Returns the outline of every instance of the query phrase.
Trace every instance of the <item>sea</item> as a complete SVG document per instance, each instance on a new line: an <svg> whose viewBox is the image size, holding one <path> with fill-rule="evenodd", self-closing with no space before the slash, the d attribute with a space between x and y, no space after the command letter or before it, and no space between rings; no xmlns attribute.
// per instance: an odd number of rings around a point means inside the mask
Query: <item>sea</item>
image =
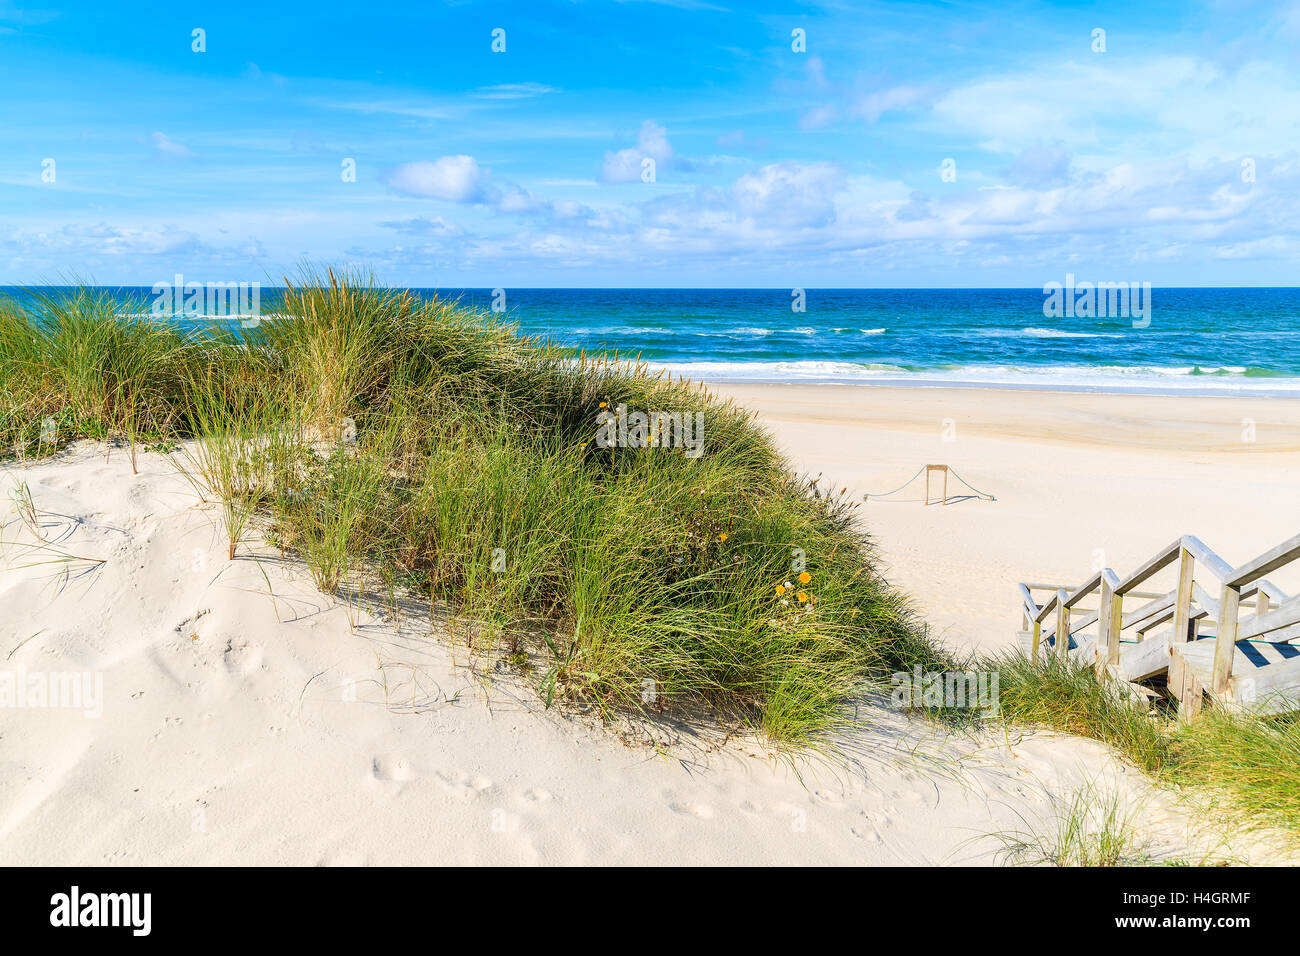
<svg viewBox="0 0 1300 956"><path fill-rule="evenodd" d="M1153 288L1142 299L1143 314L1068 314L1050 307L1043 289L418 289L417 295L448 297L517 325L522 332L574 348L614 352L698 381L988 387L1210 394L1243 393L1300 398L1300 288L1244 288ZM151 287L104 289L137 307L155 298ZM273 309L275 289L261 290L262 315ZM31 292L12 288L0 292L23 299ZM183 313L181 322L215 318Z"/></svg>

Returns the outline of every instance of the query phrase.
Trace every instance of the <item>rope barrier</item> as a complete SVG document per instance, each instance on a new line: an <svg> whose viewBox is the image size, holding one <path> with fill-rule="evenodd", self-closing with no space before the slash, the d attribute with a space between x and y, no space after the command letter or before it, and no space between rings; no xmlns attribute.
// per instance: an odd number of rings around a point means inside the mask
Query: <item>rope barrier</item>
<svg viewBox="0 0 1300 956"><path fill-rule="evenodd" d="M864 495L864 500L892 495L908 486L927 470L928 465L924 465L901 485L889 491L881 493L871 493ZM945 466L955 478L981 498L992 501L998 500L992 495L981 491L973 486L950 467Z"/></svg>
<svg viewBox="0 0 1300 956"><path fill-rule="evenodd" d="M967 487L981 497L994 502L996 498L990 494L985 493L977 489L963 478L950 467L948 471L952 474Z"/></svg>
<svg viewBox="0 0 1300 956"><path fill-rule="evenodd" d="M926 466L922 466L917 472L901 485L891 491L864 495L864 498L881 497L887 496L902 490L919 476L924 471Z"/></svg>

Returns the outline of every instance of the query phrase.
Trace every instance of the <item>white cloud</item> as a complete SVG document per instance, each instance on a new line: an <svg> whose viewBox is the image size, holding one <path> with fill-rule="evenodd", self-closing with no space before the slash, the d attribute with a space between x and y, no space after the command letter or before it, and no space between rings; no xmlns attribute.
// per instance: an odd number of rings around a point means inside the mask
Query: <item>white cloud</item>
<svg viewBox="0 0 1300 956"><path fill-rule="evenodd" d="M151 138L153 145L162 155L172 158L190 158L193 154L189 148L172 140L162 132L154 132Z"/></svg>
<svg viewBox="0 0 1300 956"><path fill-rule="evenodd" d="M496 196L488 182L489 171L479 166L473 157L462 154L442 157L435 161L419 161L407 163L394 168L385 177L385 182L394 190L405 195L426 198L436 198L459 203L481 203L493 200Z"/></svg>
<svg viewBox="0 0 1300 956"><path fill-rule="evenodd" d="M945 128L973 134L985 149L1011 154L1023 150L1027 138L1060 142L1076 154L1090 153L1115 160L1183 154L1197 163L1224 157L1281 152L1293 147L1300 135L1300 75L1265 62L1251 62L1232 72L1194 57L1156 57L1127 60L1099 53L1089 60L1055 63L973 82L948 92L935 103L934 116Z"/></svg>
<svg viewBox="0 0 1300 956"><path fill-rule="evenodd" d="M830 104L811 108L801 116L799 122L800 129L807 131L821 128L832 122L839 115L836 107Z"/></svg>
<svg viewBox="0 0 1300 956"><path fill-rule="evenodd" d="M439 216L431 217L418 217L406 220L384 222L380 224L408 235L419 236L426 236L449 237L463 235L463 230Z"/></svg>
<svg viewBox="0 0 1300 956"><path fill-rule="evenodd" d="M480 98L487 99L512 99L529 98L545 94L559 92L558 88L535 82L499 84L477 88L475 95Z"/></svg>
<svg viewBox="0 0 1300 956"><path fill-rule="evenodd" d="M877 122L884 113L922 106L935 98L939 92L934 86L910 85L900 85L880 90L873 91L862 96L852 107L852 113L871 123Z"/></svg>
<svg viewBox="0 0 1300 956"><path fill-rule="evenodd" d="M640 128L636 147L606 153L600 178L607 183L622 183L639 181L642 175L643 161L647 157L654 160L657 170L667 169L673 157L673 149L667 137L666 129L647 118Z"/></svg>
<svg viewBox="0 0 1300 956"><path fill-rule="evenodd" d="M839 167L831 163L802 163L786 162L768 165L739 177L732 188L737 210L743 215L776 225L789 226L827 225L835 219L834 194L842 188L845 178Z"/></svg>

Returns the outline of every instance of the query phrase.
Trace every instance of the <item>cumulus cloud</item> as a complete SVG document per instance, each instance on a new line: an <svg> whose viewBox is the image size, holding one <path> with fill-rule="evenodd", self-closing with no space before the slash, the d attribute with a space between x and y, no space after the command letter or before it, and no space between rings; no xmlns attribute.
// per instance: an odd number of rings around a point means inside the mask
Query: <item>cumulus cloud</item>
<svg viewBox="0 0 1300 956"><path fill-rule="evenodd" d="M473 157L462 154L442 157L435 161L416 161L400 165L389 171L384 178L388 186L401 194L416 197L441 199L452 202L472 204L488 202L495 198L495 193L488 181L490 173L479 165Z"/></svg>
<svg viewBox="0 0 1300 956"><path fill-rule="evenodd" d="M775 225L804 227L830 224L835 218L834 194L844 185L845 176L838 166L830 162L816 163L783 162L768 165L739 177L732 188L737 210L743 215L759 219Z"/></svg>
<svg viewBox="0 0 1300 956"><path fill-rule="evenodd" d="M665 128L648 119L643 122L639 131L636 147L606 153L601 174L602 181L609 183L622 183L639 181L642 175L643 161L646 157L653 159L658 170L667 169L673 158L673 149L668 139Z"/></svg>

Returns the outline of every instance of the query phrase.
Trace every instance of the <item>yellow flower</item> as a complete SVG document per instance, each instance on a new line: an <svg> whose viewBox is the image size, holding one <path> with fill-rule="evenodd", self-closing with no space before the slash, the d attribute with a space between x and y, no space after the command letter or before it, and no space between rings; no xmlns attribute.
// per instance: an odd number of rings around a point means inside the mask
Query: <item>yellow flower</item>
<svg viewBox="0 0 1300 956"><path fill-rule="evenodd" d="M727 540L728 536L726 533L721 533L719 536L719 541L724 542Z"/></svg>
<svg viewBox="0 0 1300 956"><path fill-rule="evenodd" d="M798 600L801 604L805 603L809 600L809 596L806 592L800 591L796 595Z"/></svg>
<svg viewBox="0 0 1300 956"><path fill-rule="evenodd" d="M800 573L798 577L798 581L802 584L808 584L811 580L811 575L806 571Z"/></svg>
<svg viewBox="0 0 1300 956"><path fill-rule="evenodd" d="M607 402L603 401L599 404L600 409L601 408L606 408L608 404Z"/></svg>
<svg viewBox="0 0 1300 956"><path fill-rule="evenodd" d="M786 589L784 585L778 584L775 589L777 595L781 595L785 593Z"/></svg>

